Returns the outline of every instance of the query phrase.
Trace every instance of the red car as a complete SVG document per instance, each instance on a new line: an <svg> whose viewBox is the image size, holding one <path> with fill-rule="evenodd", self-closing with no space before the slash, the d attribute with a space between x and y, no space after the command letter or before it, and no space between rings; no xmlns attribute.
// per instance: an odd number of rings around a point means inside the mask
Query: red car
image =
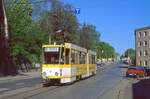
<svg viewBox="0 0 150 99"><path fill-rule="evenodd" d="M133 77L144 77L146 75L146 71L145 71L144 67L138 66L132 66L128 68L126 74L127 77L130 77L128 76Z"/></svg>

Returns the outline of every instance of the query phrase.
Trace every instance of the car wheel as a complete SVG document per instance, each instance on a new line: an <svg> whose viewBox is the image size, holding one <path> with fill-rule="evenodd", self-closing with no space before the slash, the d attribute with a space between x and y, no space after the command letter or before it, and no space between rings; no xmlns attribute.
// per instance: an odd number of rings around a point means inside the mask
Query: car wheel
<svg viewBox="0 0 150 99"><path fill-rule="evenodd" d="M137 74L136 77L137 79L141 77Z"/></svg>
<svg viewBox="0 0 150 99"><path fill-rule="evenodd" d="M126 72L126 77L128 77L129 76Z"/></svg>

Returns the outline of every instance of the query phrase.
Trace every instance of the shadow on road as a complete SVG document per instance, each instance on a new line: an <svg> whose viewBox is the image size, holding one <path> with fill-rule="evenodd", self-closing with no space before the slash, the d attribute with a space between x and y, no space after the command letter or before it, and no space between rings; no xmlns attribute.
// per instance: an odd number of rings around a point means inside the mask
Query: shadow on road
<svg viewBox="0 0 150 99"><path fill-rule="evenodd" d="M145 80L141 80L138 82L133 84L132 87L133 95L133 99L150 99L150 79L143 79Z"/></svg>

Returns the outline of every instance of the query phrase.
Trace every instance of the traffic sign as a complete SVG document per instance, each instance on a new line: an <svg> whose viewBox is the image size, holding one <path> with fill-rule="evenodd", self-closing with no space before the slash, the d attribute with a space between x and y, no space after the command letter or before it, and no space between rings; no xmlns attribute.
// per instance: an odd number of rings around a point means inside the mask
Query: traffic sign
<svg viewBox="0 0 150 99"><path fill-rule="evenodd" d="M75 14L80 14L81 10L80 12L80 8L75 8L75 12L74 10Z"/></svg>

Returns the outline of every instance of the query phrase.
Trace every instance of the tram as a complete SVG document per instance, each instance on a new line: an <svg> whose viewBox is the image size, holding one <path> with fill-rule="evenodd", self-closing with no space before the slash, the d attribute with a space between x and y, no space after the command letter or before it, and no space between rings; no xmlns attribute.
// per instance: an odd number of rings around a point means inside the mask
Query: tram
<svg viewBox="0 0 150 99"><path fill-rule="evenodd" d="M96 53L90 50L88 50L84 48L71 43L64 43L63 45L59 45L55 44L51 45L43 45L42 48L42 59L43 63L42 64L42 68L41 72L42 76L43 85L49 83L61 83L61 84L74 82L74 81L82 79L96 74Z"/></svg>

